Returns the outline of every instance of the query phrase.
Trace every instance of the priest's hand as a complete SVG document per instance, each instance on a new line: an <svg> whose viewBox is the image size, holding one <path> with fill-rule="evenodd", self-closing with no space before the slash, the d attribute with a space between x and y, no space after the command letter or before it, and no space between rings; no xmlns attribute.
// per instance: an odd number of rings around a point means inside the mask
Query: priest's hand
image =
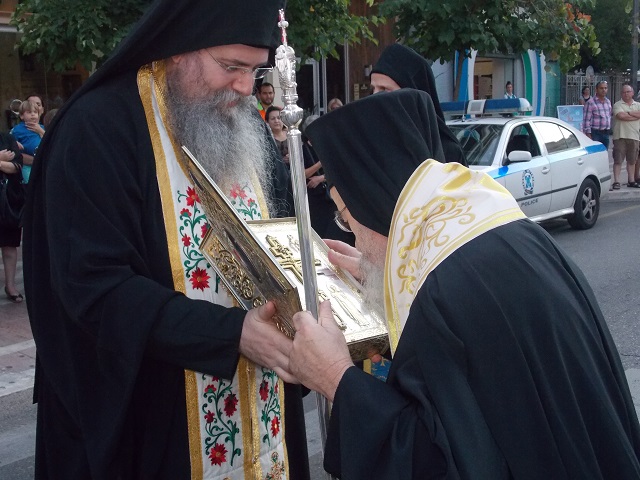
<svg viewBox="0 0 640 480"><path fill-rule="evenodd" d="M362 279L362 274L360 268L360 261L362 254L359 250L343 242L329 239L324 239L324 241L330 249L328 253L328 258L331 263L347 271L359 281Z"/></svg>
<svg viewBox="0 0 640 480"><path fill-rule="evenodd" d="M276 308L274 302L268 302L264 305L251 310L246 314L241 335L239 349L243 355L257 364L273 369L283 381L290 383L299 383L293 375L288 371L289 357L292 346L292 340L279 331L272 318L276 312Z"/></svg>
<svg viewBox="0 0 640 480"><path fill-rule="evenodd" d="M309 312L298 312L293 317L293 321L296 332L289 358L289 369L297 379L307 387L322 394L331 401L333 401L338 385L345 371L353 365L344 336L333 317L330 301L325 301L319 307L319 318L317 322Z"/></svg>

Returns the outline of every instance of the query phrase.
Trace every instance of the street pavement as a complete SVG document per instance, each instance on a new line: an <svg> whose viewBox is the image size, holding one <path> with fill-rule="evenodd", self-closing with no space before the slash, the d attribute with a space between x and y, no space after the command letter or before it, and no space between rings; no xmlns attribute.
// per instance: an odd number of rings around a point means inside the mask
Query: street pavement
<svg viewBox="0 0 640 480"><path fill-rule="evenodd" d="M29 324L26 306L26 301L16 305L0 293L0 398L11 395L21 401L30 401L30 390L33 386L35 370L35 345ZM32 425L16 427L16 432L10 432L7 440L0 439L0 467L15 462L29 462L34 453L35 423L35 412ZM305 400L305 406L309 455L313 479L326 478L322 473L322 459L317 412L315 408L315 395L309 395ZM603 193L602 201L640 201L640 189L626 187L626 169L623 164L621 180L622 188ZM628 369L626 373L637 411L640 417L640 369ZM18 261L17 280L18 289L24 294L22 262ZM13 444L12 439L21 439L23 444ZM0 261L0 278L3 278L4 270ZM26 427L30 430L27 436L23 431Z"/></svg>
<svg viewBox="0 0 640 480"><path fill-rule="evenodd" d="M30 328L25 301L21 303L14 303L4 295L0 295L0 398L32 387L35 371L35 345ZM16 278L18 289L24 294L22 267L22 262L19 260ZM0 262L0 278L4 279L4 268ZM21 259L21 248L18 255Z"/></svg>

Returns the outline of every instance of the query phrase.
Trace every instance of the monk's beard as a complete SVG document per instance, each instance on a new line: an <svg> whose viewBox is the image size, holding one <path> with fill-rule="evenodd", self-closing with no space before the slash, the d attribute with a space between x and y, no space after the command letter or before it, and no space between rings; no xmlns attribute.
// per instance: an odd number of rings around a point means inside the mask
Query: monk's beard
<svg viewBox="0 0 640 480"><path fill-rule="evenodd" d="M364 296L363 306L366 312L376 312L381 318L385 318L384 311L384 267L374 264L365 253L360 259L360 270L362 275L363 283L362 289Z"/></svg>
<svg viewBox="0 0 640 480"><path fill-rule="evenodd" d="M229 192L235 183L255 178L248 172L255 172L257 178L260 182L267 205L271 206L269 195L272 180L269 150L262 119L252 113L253 106L248 97L242 96L231 90L212 91L203 98L193 98L184 94L184 87L187 82L185 73L180 69L174 69L167 72L167 104L169 112L171 130L179 144L187 147L219 187L225 192ZM206 89L206 85L198 81L200 89Z"/></svg>

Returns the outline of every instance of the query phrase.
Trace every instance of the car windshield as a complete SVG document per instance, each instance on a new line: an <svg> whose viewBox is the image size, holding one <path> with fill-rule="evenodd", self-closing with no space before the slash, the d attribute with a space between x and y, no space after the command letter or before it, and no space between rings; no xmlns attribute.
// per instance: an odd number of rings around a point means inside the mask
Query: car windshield
<svg viewBox="0 0 640 480"><path fill-rule="evenodd" d="M503 127L502 125L488 124L457 124L453 125L449 125L450 130L455 134L461 145L469 166L489 166L493 164L496 151Z"/></svg>

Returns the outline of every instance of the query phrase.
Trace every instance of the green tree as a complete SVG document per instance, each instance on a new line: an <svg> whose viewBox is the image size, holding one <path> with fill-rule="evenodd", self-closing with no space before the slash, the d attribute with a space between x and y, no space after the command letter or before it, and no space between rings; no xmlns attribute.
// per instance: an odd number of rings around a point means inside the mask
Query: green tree
<svg viewBox="0 0 640 480"><path fill-rule="evenodd" d="M12 22L22 34L19 44L20 51L25 54L35 54L46 62L53 70L62 71L79 63L89 70L95 65L99 66L125 35L151 2L146 0L21 0L12 18ZM289 42L303 59L309 57L319 58L324 55L337 57L336 45L358 42L365 39L376 42L369 25L381 21L378 17L367 18L349 14L350 0L288 0L287 19L290 23ZM375 0L366 0L369 5Z"/></svg>
<svg viewBox="0 0 640 480"><path fill-rule="evenodd" d="M598 71L605 71L609 70L620 71L626 70L631 65L631 52L632 36L631 32L632 12L632 0L598 0L593 10L588 10L592 17L592 23L602 51L599 55L594 56L588 48L583 48L580 66L584 69L590 64Z"/></svg>
<svg viewBox="0 0 640 480"><path fill-rule="evenodd" d="M19 44L22 54L35 54L58 72L69 68L73 68L78 62L90 71L93 63L100 65L128 31L133 21L141 17L150 0L24 0L18 3L11 21L22 34Z"/></svg>
<svg viewBox="0 0 640 480"><path fill-rule="evenodd" d="M376 16L367 17L351 15L349 8L352 0L288 0L286 12L290 27L289 31L290 41L297 54L305 58L314 58L319 61L322 56L331 56L340 58L335 46L344 44L345 40L350 44L358 43L365 39L377 44L375 37L369 26L370 24L377 25L384 20ZM368 5L372 6L375 0L365 0Z"/></svg>
<svg viewBox="0 0 640 480"><path fill-rule="evenodd" d="M583 8L593 6L594 0L575 0L572 5L561 0L449 0L445 2L438 0L385 0L380 7L380 13L387 17L396 19L395 31L405 44L412 47L427 57L443 62L452 59L454 51L460 52L459 67L473 49L483 54L492 53L522 53L530 49L542 50L548 59L558 61L562 71L566 71L580 62L580 45L588 44L596 54L599 49L590 17L582 13ZM458 75L455 81L455 97L458 92L462 68L458 68Z"/></svg>

